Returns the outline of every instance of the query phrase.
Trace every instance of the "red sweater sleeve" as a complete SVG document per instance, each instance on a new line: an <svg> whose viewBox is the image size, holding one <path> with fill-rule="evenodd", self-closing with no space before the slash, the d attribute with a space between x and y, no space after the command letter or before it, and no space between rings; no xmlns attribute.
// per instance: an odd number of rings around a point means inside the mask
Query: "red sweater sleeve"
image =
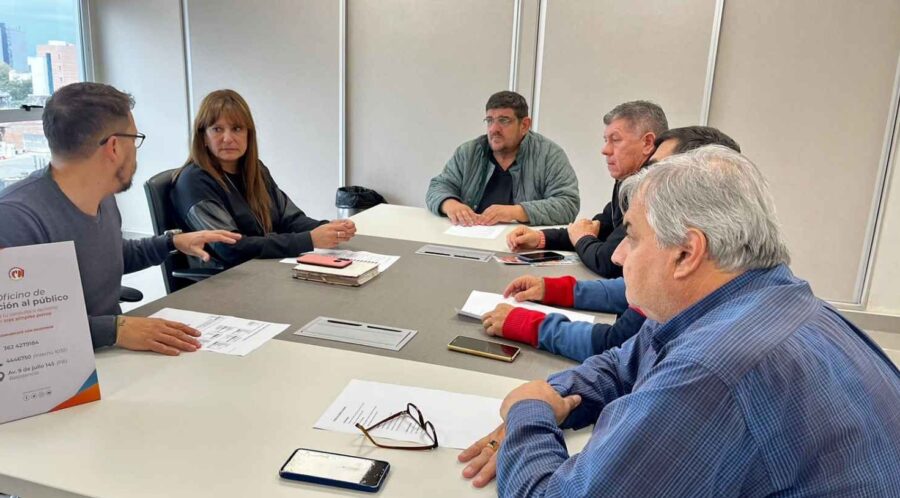
<svg viewBox="0 0 900 498"><path fill-rule="evenodd" d="M546 315L540 312L519 307L515 307L507 316L503 324L502 331L503 337L512 340L529 344L534 347L538 347L539 328Z"/></svg>
<svg viewBox="0 0 900 498"><path fill-rule="evenodd" d="M577 280L571 276L564 276L562 277L544 277L545 291L543 301L544 304L572 308L574 305L574 291Z"/></svg>

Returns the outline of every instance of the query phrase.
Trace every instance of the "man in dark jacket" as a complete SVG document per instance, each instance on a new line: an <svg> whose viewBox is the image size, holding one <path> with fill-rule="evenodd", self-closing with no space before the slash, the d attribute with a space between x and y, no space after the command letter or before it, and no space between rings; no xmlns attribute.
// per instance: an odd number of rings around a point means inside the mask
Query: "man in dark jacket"
<svg viewBox="0 0 900 498"><path fill-rule="evenodd" d="M621 228L623 213L616 200L620 181L637 172L651 156L655 149L654 144L657 137L668 129L667 119L661 107L649 101L634 101L621 104L604 116L604 145L602 152L606 159L610 175L615 179L611 202L606 205L602 213L596 215L593 220L579 219L564 229L548 229L540 231L520 226L508 234L507 241L510 248L515 251L546 248L546 249L576 250L583 262L593 271L604 277L612 278L621 276L621 269L610 262L611 255L624 236L624 232Z"/></svg>

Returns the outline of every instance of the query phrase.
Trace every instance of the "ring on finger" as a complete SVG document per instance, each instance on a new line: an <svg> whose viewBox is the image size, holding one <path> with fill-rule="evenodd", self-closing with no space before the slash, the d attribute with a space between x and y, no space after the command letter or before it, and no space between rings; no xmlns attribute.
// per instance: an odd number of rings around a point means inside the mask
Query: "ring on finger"
<svg viewBox="0 0 900 498"><path fill-rule="evenodd" d="M491 439L487 444L488 447L495 451L498 449L499 445L498 441Z"/></svg>

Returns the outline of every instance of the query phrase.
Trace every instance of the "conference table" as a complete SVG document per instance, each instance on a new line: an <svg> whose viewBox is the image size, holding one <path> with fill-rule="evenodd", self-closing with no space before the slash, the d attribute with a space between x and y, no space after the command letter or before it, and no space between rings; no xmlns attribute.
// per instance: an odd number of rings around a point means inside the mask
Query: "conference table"
<svg viewBox="0 0 900 498"><path fill-rule="evenodd" d="M0 426L0 491L27 497L212 496L352 496L356 492L280 479L277 471L295 448L302 447L387 460L393 468L380 494L386 496L495 496L495 483L478 490L460 476L463 466L455 460L459 450L447 448L415 452L375 448L361 436L314 429L313 425L349 381L358 379L500 398L525 380L545 378L549 373L574 366L572 361L517 343L524 350L514 362L507 363L450 351L445 346L457 335L486 338L479 321L457 315L471 290L498 292L514 277L525 274L548 276L569 274L581 278L595 278L583 265L527 267L415 254L424 243L443 244L482 250L504 251L503 235L493 239L471 239L443 234L450 223L419 208L385 205L357 215L358 235L340 248L401 256L392 267L361 287L345 287L292 279L290 265L274 260L253 260L130 312L144 317L166 307L288 324L287 330L244 358L202 351L173 357L110 348L95 352L103 400ZM294 335L298 329L320 315L417 330L416 336L398 352ZM589 430L567 433L568 450L575 453L588 441ZM596 315L598 321L612 322L612 315Z"/></svg>
<svg viewBox="0 0 900 498"><path fill-rule="evenodd" d="M505 240L506 234L515 229L515 224L502 225L502 233L496 238L484 239L445 234L452 225L447 217L439 217L422 208L387 204L380 204L355 215L351 218L357 226L357 234L461 247L501 252L508 251Z"/></svg>

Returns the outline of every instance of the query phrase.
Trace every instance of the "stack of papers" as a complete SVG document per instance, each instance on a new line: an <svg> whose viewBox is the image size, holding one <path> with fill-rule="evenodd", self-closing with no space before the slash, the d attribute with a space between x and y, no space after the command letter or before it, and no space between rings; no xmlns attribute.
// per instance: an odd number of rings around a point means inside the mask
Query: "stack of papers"
<svg viewBox="0 0 900 498"><path fill-rule="evenodd" d="M323 266L304 264L297 264L293 269L293 277L298 279L328 283L333 284L353 286L360 286L373 278L379 274L378 265L374 263L361 262L355 261L344 268L334 268Z"/></svg>
<svg viewBox="0 0 900 498"><path fill-rule="evenodd" d="M383 273L398 260L401 256L386 255L362 251L357 251L334 249L315 249L313 253L361 262L374 263L378 265L379 273ZM281 260L282 263L297 265L297 258L286 258Z"/></svg>
<svg viewBox="0 0 900 498"><path fill-rule="evenodd" d="M463 308L459 310L458 314L469 317L479 319L486 313L494 310L498 304L503 303L534 310L539 311L546 314L553 313L563 314L572 321L584 321L593 323L595 317L584 313L542 305L528 301L518 302L512 297L506 298L499 294L477 291L472 291Z"/></svg>

